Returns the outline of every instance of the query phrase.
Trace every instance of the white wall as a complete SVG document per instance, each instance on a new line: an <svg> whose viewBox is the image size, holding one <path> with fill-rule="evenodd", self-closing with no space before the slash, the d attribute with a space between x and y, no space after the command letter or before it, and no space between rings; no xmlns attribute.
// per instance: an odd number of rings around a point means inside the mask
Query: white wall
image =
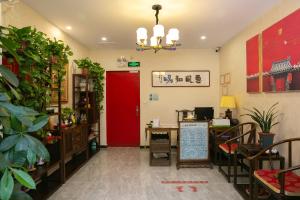
<svg viewBox="0 0 300 200"><path fill-rule="evenodd" d="M161 124L164 125L177 125L177 116L175 110L182 109L193 109L197 106L211 106L215 107L215 116L219 116L219 111L218 107L219 103L219 55L213 50L184 50L180 49L176 51L165 51L163 50L155 54L153 51L142 52L138 52L134 50L106 50L92 51L90 54L91 58L101 63L107 71L117 71L128 70L128 68L122 68L118 67L117 58L124 55L128 60L131 57L136 60L141 62L140 73L140 88L141 116L141 145L146 144L144 130L147 123L154 118L160 118ZM211 82L210 87L182 88L153 88L151 82L151 72L155 70L210 70ZM104 109L101 120L101 144L106 146L106 103L104 100ZM159 101L149 101L149 93L155 93L159 95ZM173 144L175 140L173 137Z"/></svg>
<svg viewBox="0 0 300 200"><path fill-rule="evenodd" d="M254 106L264 110L276 102L279 102L280 118L280 124L271 131L276 133L275 140L278 141L287 138L300 137L300 122L299 124L300 114L299 110L300 106L300 92L282 93L270 93L250 94L246 93L246 42L248 39L272 25L276 22L288 15L300 7L300 0L282 0L282 2L277 6L260 18L222 47L220 58L220 69L221 73L231 73L231 83L229 86L229 93L236 96L238 104L237 114L243 113L243 107L250 107ZM294 148L294 152L300 152L300 143ZM296 162L300 160L300 155L295 155ZM286 153L286 148L281 151ZM247 119L241 119L245 121Z"/></svg>
<svg viewBox="0 0 300 200"><path fill-rule="evenodd" d="M65 44L69 45L72 50L74 54L69 60L70 61L69 68L69 79L68 86L69 84L68 97L69 100L67 106L72 106L72 90L71 92L72 86L72 68L73 60L75 59L87 57L89 52L87 48L73 39L48 21L38 13L28 6L20 1L12 6L8 6L7 4L2 3L2 25L5 26L12 25L20 28L27 26L33 26L39 31L43 32L49 36L47 37L59 39L65 42Z"/></svg>

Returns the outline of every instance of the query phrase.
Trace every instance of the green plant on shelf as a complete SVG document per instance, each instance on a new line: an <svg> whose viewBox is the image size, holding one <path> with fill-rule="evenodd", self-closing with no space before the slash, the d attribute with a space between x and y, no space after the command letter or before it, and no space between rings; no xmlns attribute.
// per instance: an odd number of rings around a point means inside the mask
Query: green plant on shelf
<svg viewBox="0 0 300 200"><path fill-rule="evenodd" d="M99 111L103 109L102 105L101 104L103 100L104 94L104 75L105 71L103 67L98 63L97 62L93 62L90 58L86 58L82 59L76 60L74 62L77 64L78 68L83 69L88 69L89 73L89 76L93 78L93 83L94 85L93 90L95 91L96 95L96 102L97 108Z"/></svg>
<svg viewBox="0 0 300 200"><path fill-rule="evenodd" d="M16 89L21 95L21 100L12 96L11 101L14 103L32 108L45 114L47 106L49 106L51 98L51 87L59 82L58 80L62 81L66 73L64 67L68 62L68 56L72 55L70 48L61 41L55 39L53 40L48 38L46 34L42 33L31 27L18 28L11 26L7 27L1 27L1 43L8 48L3 48L3 56L8 59L9 62L17 63L19 67L18 77L20 81L19 87ZM56 78L54 81L51 74L56 74Z"/></svg>
<svg viewBox="0 0 300 200"><path fill-rule="evenodd" d="M68 123L71 122L72 118L72 117L74 114L74 112L72 108L66 107L64 108L62 108L61 115L63 121L68 121Z"/></svg>

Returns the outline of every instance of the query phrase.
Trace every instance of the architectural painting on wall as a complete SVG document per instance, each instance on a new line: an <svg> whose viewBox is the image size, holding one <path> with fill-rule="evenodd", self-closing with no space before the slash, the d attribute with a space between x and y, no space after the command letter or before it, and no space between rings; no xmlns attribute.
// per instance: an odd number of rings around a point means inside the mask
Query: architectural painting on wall
<svg viewBox="0 0 300 200"><path fill-rule="evenodd" d="M300 28L299 24L300 18L300 8L298 10L281 20L267 29L263 31L262 35L263 77L263 92L276 92L291 91L300 90Z"/></svg>
<svg viewBox="0 0 300 200"><path fill-rule="evenodd" d="M247 92L250 93L255 93L260 92L259 75L260 77L259 66L259 35L257 35L253 37L246 42L246 65L247 71L246 69L247 77Z"/></svg>

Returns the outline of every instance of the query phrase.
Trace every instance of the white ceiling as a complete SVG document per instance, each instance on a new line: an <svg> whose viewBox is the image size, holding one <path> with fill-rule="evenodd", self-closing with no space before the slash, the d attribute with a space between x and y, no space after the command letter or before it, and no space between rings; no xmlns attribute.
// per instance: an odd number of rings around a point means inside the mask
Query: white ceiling
<svg viewBox="0 0 300 200"><path fill-rule="evenodd" d="M28 5L37 11L51 22L88 47L92 49L99 48L135 48L136 36L136 29L141 26L148 28L148 38L152 32L152 28L155 23L154 11L151 8L153 4L161 4L163 8L159 15L160 22L164 25L166 30L170 28L175 27L180 30L180 41L183 45L182 48L213 48L221 46L235 35L241 31L249 24L277 4L281 0L22 0ZM108 38L107 44L99 44L103 35ZM201 35L206 35L207 39L203 42L200 38ZM72 26L72 30L65 30L68 25Z"/></svg>

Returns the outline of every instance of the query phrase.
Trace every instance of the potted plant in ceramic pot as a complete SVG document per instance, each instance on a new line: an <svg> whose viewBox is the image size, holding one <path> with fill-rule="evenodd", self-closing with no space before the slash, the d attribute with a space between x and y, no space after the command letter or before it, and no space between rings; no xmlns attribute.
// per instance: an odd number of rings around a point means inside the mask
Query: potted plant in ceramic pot
<svg viewBox="0 0 300 200"><path fill-rule="evenodd" d="M274 104L266 111L265 110L261 111L254 107L251 109L245 108L245 110L249 112L240 116L248 116L258 124L262 132L259 133L260 140L259 141L262 147L264 148L269 146L274 143L273 142L273 141L275 134L271 132L272 127L280 123L276 120L278 116L277 104L278 105L279 104L278 102Z"/></svg>

